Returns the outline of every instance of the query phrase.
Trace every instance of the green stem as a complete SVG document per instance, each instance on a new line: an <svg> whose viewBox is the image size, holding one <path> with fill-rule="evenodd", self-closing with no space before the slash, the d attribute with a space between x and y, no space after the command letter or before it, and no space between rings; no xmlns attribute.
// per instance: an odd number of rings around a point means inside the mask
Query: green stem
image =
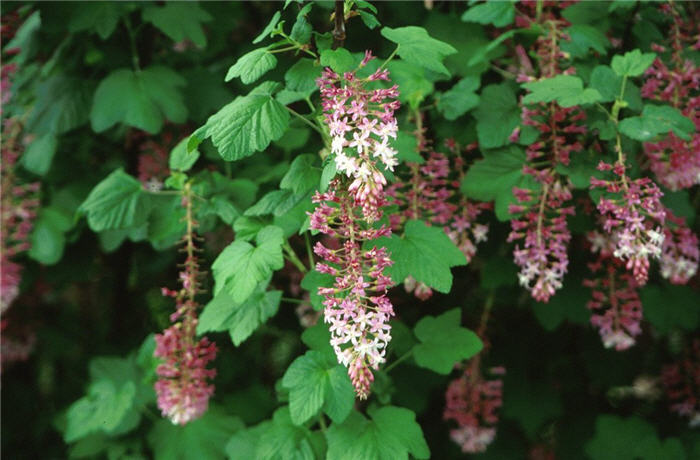
<svg viewBox="0 0 700 460"><path fill-rule="evenodd" d="M325 433L327 429L327 425L325 419L325 417L322 412L319 417L319 424L322 432Z"/></svg>
<svg viewBox="0 0 700 460"><path fill-rule="evenodd" d="M400 45L397 45L397 46L394 50L379 68L378 71L379 71L385 68L388 63L394 58L398 51L400 47Z"/></svg>
<svg viewBox="0 0 700 460"><path fill-rule="evenodd" d="M287 241L284 241L283 248L288 257L287 257L289 261L293 264L304 274L308 272L308 270L301 261L296 254Z"/></svg>
<svg viewBox="0 0 700 460"><path fill-rule="evenodd" d="M281 300L289 303L302 304L308 303L308 302L303 300L286 297L282 297Z"/></svg>
<svg viewBox="0 0 700 460"><path fill-rule="evenodd" d="M313 256L313 252L309 233L308 231L304 233L305 241L307 251L308 261L310 269L314 269L315 264Z"/></svg>
<svg viewBox="0 0 700 460"><path fill-rule="evenodd" d="M413 352L413 348L410 349L410 350L401 356L385 368L385 372L389 372L400 363L405 360L411 356Z"/></svg>
<svg viewBox="0 0 700 460"><path fill-rule="evenodd" d="M302 115L287 106L285 106L288 111L293 115L297 117L301 120L306 124L323 136L325 136L323 132L317 125L310 121Z"/></svg>
<svg viewBox="0 0 700 460"><path fill-rule="evenodd" d="M138 53L137 50L135 38L135 34L128 16L125 16L124 20L125 26L127 30L129 38L130 47L132 56L132 64L134 69L137 73L141 71Z"/></svg>

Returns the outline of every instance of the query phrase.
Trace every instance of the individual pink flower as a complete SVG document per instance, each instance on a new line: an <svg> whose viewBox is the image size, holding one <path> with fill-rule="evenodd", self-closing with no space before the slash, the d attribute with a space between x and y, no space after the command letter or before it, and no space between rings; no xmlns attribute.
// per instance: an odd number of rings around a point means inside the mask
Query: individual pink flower
<svg viewBox="0 0 700 460"><path fill-rule="evenodd" d="M208 402L214 391L214 386L208 383L216 374L216 370L207 368L208 363L216 358L217 346L205 337L201 339L196 339L197 313L199 305L196 300L196 296L200 291L200 273L195 244L196 234L194 230L196 223L193 216L191 190L187 183L182 201L186 211L187 230L183 238L184 250L187 255L180 277L181 289L176 292L163 287L163 294L174 298L176 303L176 311L169 317L173 325L155 336L156 346L154 356L163 359L156 371L159 378L155 385L159 407L163 416L169 419L175 424L183 425L202 416L208 407Z"/></svg>

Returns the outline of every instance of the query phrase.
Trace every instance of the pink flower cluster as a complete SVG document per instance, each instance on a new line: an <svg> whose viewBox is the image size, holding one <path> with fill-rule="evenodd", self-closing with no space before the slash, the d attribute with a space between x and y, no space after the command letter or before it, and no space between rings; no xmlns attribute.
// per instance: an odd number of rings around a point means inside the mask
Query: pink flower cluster
<svg viewBox="0 0 700 460"><path fill-rule="evenodd" d="M398 180L387 188L387 195L391 197L392 203L399 206L400 211L389 216L390 223L394 231L400 230L406 220L419 219L431 225L442 226L446 234L464 254L468 263L476 253L476 244L487 240L488 225L476 222L483 210L491 209L491 203L479 203L471 202L459 193L460 182L464 174L465 162L460 153L460 147L452 140L445 143L451 151L451 156L432 151L429 155L424 164L408 163L411 174L407 181ZM405 289L423 301L432 296L432 291L428 286L409 277L404 282ZM466 147L468 151L476 148L475 144Z"/></svg>
<svg viewBox="0 0 700 460"><path fill-rule="evenodd" d="M21 183L15 173L16 163L22 151L21 139L22 133L22 127L18 120L13 117L4 121L1 151L0 171L2 196L0 200L1 226L0 231L0 264L2 268L0 272L0 313L4 313L9 307L19 293L19 286L21 279L22 266L15 262L13 258L29 249L30 245L29 239L39 204L37 193L40 187L39 182Z"/></svg>
<svg viewBox="0 0 700 460"><path fill-rule="evenodd" d="M156 371L159 378L155 385L159 406L163 416L168 418L175 424L183 425L203 415L208 407L208 402L214 391L214 386L207 382L216 375L216 370L207 368L208 363L216 358L217 346L205 337L197 341L196 334L198 304L194 298L200 290L199 279L200 272L194 242L196 235L193 228L195 224L192 214L191 196L186 193L183 197L183 205L186 209L187 232L183 238L187 255L180 277L182 287L178 292L163 288L163 294L176 300L176 311L169 317L173 325L155 336L156 346L154 356L163 359Z"/></svg>
<svg viewBox="0 0 700 460"><path fill-rule="evenodd" d="M443 415L444 420L454 420L459 427L450 431L450 436L453 441L461 446L463 453L475 453L484 452L488 446L495 439L498 420L498 410L502 404L502 380L498 378L489 380L485 379L478 368L478 360L474 360L473 365L466 369L461 377L451 382L446 392L446 405ZM505 369L501 367L491 368L490 373L494 375L504 375Z"/></svg>
<svg viewBox="0 0 700 460"><path fill-rule="evenodd" d="M683 358L677 362L664 366L661 376L661 381L670 404L670 410L680 416L687 418L691 427L700 426L700 339L695 339L690 347L685 348Z"/></svg>
<svg viewBox="0 0 700 460"><path fill-rule="evenodd" d="M508 242L524 240L514 248L515 263L520 267L519 282L530 291L534 299L546 303L561 285L568 268L568 244L571 238L566 219L568 215L574 215L574 207L566 204L571 198L570 184L555 171L556 165L569 165L571 154L583 150L579 137L587 132L582 122L586 114L578 107L564 108L553 102L522 107L522 125L534 127L539 133L538 139L526 148L528 164L523 168L523 172L533 177L539 186L535 189L514 188L513 192L518 203L510 206L509 211L517 216L511 220L511 231ZM571 66L562 72L561 68L567 65L568 55L560 49L560 41L570 39L561 29L568 23L559 17L559 8L549 8L539 19L546 32L535 41L534 48L540 78L550 78L562 73L571 74L576 70ZM521 67L518 81L535 81L534 69L526 53L519 52ZM511 141L516 142L521 132L517 127L511 136ZM533 4L520 5L530 13L534 13Z"/></svg>
<svg viewBox="0 0 700 460"><path fill-rule="evenodd" d="M625 261L627 269L632 271L638 285L643 286L648 281L649 257L660 259L664 237L663 227L665 220L666 212L659 199L663 194L650 178L643 177L632 181L626 174L624 163L617 161L614 166L601 161L598 166L599 171L612 171L615 178L608 181L590 177L591 188L603 188L610 196L600 198L597 208L603 218L603 229L611 235L615 245L614 256Z"/></svg>
<svg viewBox="0 0 700 460"><path fill-rule="evenodd" d="M373 379L372 369L377 369L385 360L386 347L391 339L389 320L394 314L393 307L385 292L394 284L383 271L393 263L384 248L363 249L363 242L390 235L392 230L384 226L377 228L366 226L356 211L355 200L351 192L344 187L340 179L333 179L326 193L317 193L312 200L318 205L311 216L311 227L337 239L338 247L334 249L327 247L320 242L315 245L314 252L325 261L316 264L317 271L335 276L334 286L319 288L319 294L324 296L324 322L330 324L331 344L340 363L347 367L357 395L361 399L366 399ZM373 214L379 215L380 209Z"/></svg>
<svg viewBox="0 0 700 460"><path fill-rule="evenodd" d="M700 49L700 36L697 32L697 18L684 21L677 10L678 5L670 3L661 5L661 11L672 19L670 43L672 68L668 67L661 59L657 58L651 67L645 73L646 79L641 91L642 96L649 99L666 102L678 109L695 124L696 131L689 140L684 140L672 133L657 142L648 142L644 144L644 150L650 162L650 167L660 183L672 190L687 188L700 183L700 96L697 92L700 88L700 68L690 59L683 56L686 47ZM656 52L665 52L666 48L660 45L653 45Z"/></svg>
<svg viewBox="0 0 700 460"><path fill-rule="evenodd" d="M389 72L381 68L366 78L357 77L356 71L343 73L342 77L334 72L328 67L317 81L320 90L325 120L331 136L331 153L335 155L336 170L353 179L348 189L352 194L358 206L362 206L364 218L370 223L379 217L373 212L384 204L384 187L387 181L378 166L377 159L391 172L397 164L396 152L390 145L390 137L395 139L398 130L394 112L400 107L397 84L390 87L371 90L366 88L367 83L380 80L389 81ZM359 68L363 68L373 57L368 50Z"/></svg>
<svg viewBox="0 0 700 460"><path fill-rule="evenodd" d="M584 280L583 285L592 289L592 298L586 306L592 311L591 324L598 329L606 349L614 347L618 352L627 349L635 344L635 337L641 333L642 305L636 289L638 285L633 276L627 271L621 270L623 262L614 255L616 248L614 239L609 235L594 231L588 234L592 252L598 254L597 260L588 264L596 278Z"/></svg>
<svg viewBox="0 0 700 460"><path fill-rule="evenodd" d="M514 251L515 263L521 268L518 277L521 285L531 291L532 297L539 302L547 302L562 285L562 281L568 267L567 247L571 237L566 221L566 216L574 213L573 206L564 206L564 202L571 200L571 190L551 175L541 175L542 187L539 192L526 189L514 188L514 194L519 204L509 206L509 211L514 214L521 213L521 217L511 220L511 231L508 237L509 242L523 240L523 245L516 244Z"/></svg>
<svg viewBox="0 0 700 460"><path fill-rule="evenodd" d="M383 225L377 227L375 223L382 215L382 208L386 203L384 187L387 182L379 166L380 162L391 171L397 163L396 153L389 145L389 138L396 138L397 126L394 111L399 108L399 101L386 101L398 97L397 85L384 89L366 90L367 83L379 80L389 81L389 72L380 68L367 78L359 78L355 72L347 72L341 77L327 67L318 81L326 123L332 138L331 149L340 176L332 180L326 193L317 192L313 199L317 206L310 216L310 227L335 239L336 245L328 247L318 241L313 251L325 261L316 265L317 271L335 276L334 286L319 288L319 294L324 296L324 322L330 324L331 342L339 362L346 366L357 395L361 399L367 399L374 376L372 371L385 361L386 346L391 339L389 320L394 314L393 307L385 293L394 283L383 271L393 263L385 248L369 247L366 242L391 234L391 229ZM364 67L373 57L368 50L359 68Z"/></svg>
<svg viewBox="0 0 700 460"><path fill-rule="evenodd" d="M700 249L698 246L698 239L694 232L686 225L685 220L672 214L670 210L666 209L666 217L667 223L671 223L674 226L667 225L664 229L664 238L660 260L660 272L663 277L670 280L672 284L686 284L697 272L700 259Z"/></svg>

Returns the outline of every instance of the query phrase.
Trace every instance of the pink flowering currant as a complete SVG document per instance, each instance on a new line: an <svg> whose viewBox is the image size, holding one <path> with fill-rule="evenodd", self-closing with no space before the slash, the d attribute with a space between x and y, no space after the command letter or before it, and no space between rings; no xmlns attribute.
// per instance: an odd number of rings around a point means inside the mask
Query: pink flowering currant
<svg viewBox="0 0 700 460"><path fill-rule="evenodd" d="M0 172L2 196L0 200L1 226L0 231L0 264L2 268L0 272L0 313L4 313L18 295L21 278L22 266L12 259L31 248L29 239L39 204L37 193L40 186L39 182L21 183L16 174L15 167L22 150L21 140L22 136L22 126L17 118L8 118L4 123L1 150Z"/></svg>
<svg viewBox="0 0 700 460"><path fill-rule="evenodd" d="M484 452L496 437L496 425L498 421L498 411L502 403L502 382L501 378L485 379L479 368L480 360L475 358L469 367L465 370L461 376L450 383L446 392L446 405L443 415L444 420L453 420L457 423L458 427L450 431L450 438L461 447L462 451L466 453L475 453ZM505 369L501 367L490 368L490 375L499 376L505 374Z"/></svg>
<svg viewBox="0 0 700 460"><path fill-rule="evenodd" d="M694 232L686 225L685 220L672 214L670 210L666 208L666 216L667 224L664 230L664 238L660 260L660 274L674 284L687 284L689 281L697 272L700 259L700 249L698 245L698 239Z"/></svg>
<svg viewBox="0 0 700 460"><path fill-rule="evenodd" d="M601 196L597 208L603 218L603 229L610 234L615 245L614 256L626 262L627 269L631 270L638 285L643 286L648 281L649 258L660 258L665 235L663 229L666 212L660 201L663 194L651 179L644 177L633 180L626 173L623 156L620 150L620 156L614 166L601 161L598 166L599 171L611 171L614 177L608 181L591 177L590 182L592 188L602 188L607 192L607 196Z"/></svg>
<svg viewBox="0 0 700 460"><path fill-rule="evenodd" d="M207 382L216 375L216 370L207 368L207 364L215 358L217 350L216 345L205 337L198 340L196 336L198 302L194 299L200 290L200 273L195 244L196 235L192 207L192 195L190 185L186 184L182 199L182 203L186 210L186 232L183 238L184 244L184 251L187 255L180 277L182 287L178 292L163 288L163 294L174 298L176 302L176 311L169 317L173 325L155 336L156 346L154 355L162 360L156 371L159 378L155 385L159 406L163 416L168 418L175 424L183 425L202 416L208 407L208 402L214 391L214 386Z"/></svg>
<svg viewBox="0 0 700 460"><path fill-rule="evenodd" d="M574 214L574 207L565 204L571 200L571 187L568 181L556 172L555 166L569 164L571 154L581 151L583 147L578 138L587 131L582 123L586 114L578 107L563 108L554 102L522 107L522 121L524 126L531 126L539 132L537 140L526 148L527 163L522 171L533 178L539 186L533 189L513 189L517 204L511 206L509 211L517 216L511 220L511 232L507 241L523 241L515 246L514 257L516 264L520 267L519 278L520 284L530 290L534 299L546 303L561 285L568 268L567 248L571 237L565 216ZM559 17L559 8L550 8L538 19L546 33L535 40L534 49L538 64L540 78L551 78L561 73L570 74L575 72L573 66L561 71L568 57L559 47L560 42L570 38L561 31L568 23ZM521 71L517 81L535 81L534 70L526 54L521 53ZM519 137L520 133L517 128L510 139L515 142ZM523 5L528 9L533 5Z"/></svg>
<svg viewBox="0 0 700 460"><path fill-rule="evenodd" d="M330 325L331 343L339 362L346 366L357 395L361 399L366 399L374 377L372 371L385 361L386 346L391 339L389 320L395 313L386 292L394 284L384 271L392 262L385 248L370 247L369 242L382 236L390 236L391 229L383 225L377 227L376 221L382 216L382 207L386 202L384 190L386 180L379 168L379 161L388 169L393 169L397 162L394 151L388 144L390 137L395 137L397 128L394 112L399 106L398 101L385 101L398 96L397 86L386 89L366 90L365 86L369 81L389 79L388 72L380 69L365 80L358 78L355 72L347 72L341 77L327 68L319 81L326 122L332 137L332 151L340 176L331 181L325 194L317 192L312 201L318 205L310 217L311 228L335 239L337 243L330 248L318 241L313 251L325 261L316 265L316 270L335 276L333 287L319 288L319 294L324 296L324 321ZM360 67L373 58L368 51Z"/></svg>
<svg viewBox="0 0 700 460"><path fill-rule="evenodd" d="M670 405L670 410L678 415L688 419L691 427L700 426L700 339L694 339L691 346L685 349L683 358L675 363L664 366L661 376L661 381Z"/></svg>
<svg viewBox="0 0 700 460"><path fill-rule="evenodd" d="M671 132L659 141L644 143L644 151L649 160L651 169L660 183L672 190L687 188L700 183L700 67L683 55L687 48L700 49L700 35L697 31L697 26L700 16L696 9L696 17L684 20L678 10L684 7L672 2L660 5L660 11L672 20L670 31L670 67L658 57L645 73L646 79L641 90L642 97L667 103L678 109L695 124L696 130L687 141ZM659 53L667 52L667 48L656 43L652 48Z"/></svg>
<svg viewBox="0 0 700 460"><path fill-rule="evenodd" d="M595 277L584 280L583 285L592 289L592 298L586 306L592 311L591 324L599 330L605 348L614 348L619 351L627 349L635 344L635 337L641 333L642 305L636 289L638 284L633 276L622 268L624 264L615 254L616 250L615 240L610 235L595 231L588 234L588 238L591 245L591 251L597 254L597 260L588 264Z"/></svg>
<svg viewBox="0 0 700 460"><path fill-rule="evenodd" d="M386 190L393 203L399 206L400 212L392 214L389 218L393 231L400 229L406 220L419 219L431 225L442 226L446 234L464 254L468 263L476 253L476 244L487 240L488 225L476 222L482 211L491 208L491 203L479 203L471 202L459 192L459 186L464 175L465 161L460 154L460 147L452 140L448 140L445 144L451 152L450 156L434 151L430 152L424 164L408 163L411 175L407 181L398 180ZM432 295L432 289L410 277L403 282L406 290L413 293L418 299L425 300ZM417 135L419 142L419 150L428 143ZM467 147L467 151L476 149L476 143ZM450 172L456 172L451 178Z"/></svg>

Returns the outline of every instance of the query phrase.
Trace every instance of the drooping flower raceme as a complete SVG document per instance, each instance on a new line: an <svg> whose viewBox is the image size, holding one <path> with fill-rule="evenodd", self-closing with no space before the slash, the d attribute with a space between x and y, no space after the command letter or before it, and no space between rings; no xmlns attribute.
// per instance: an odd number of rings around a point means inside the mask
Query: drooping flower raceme
<svg viewBox="0 0 700 460"><path fill-rule="evenodd" d="M396 152L390 145L390 138L396 138L397 126L394 111L399 108L397 84L391 87L372 90L365 88L370 81L389 80L389 72L381 68L366 78L359 78L355 72L346 72L342 77L327 67L317 82L320 89L325 120L331 136L331 151L335 156L336 170L352 180L348 188L355 200L355 204L362 207L363 218L368 222L372 222L378 218L377 211L384 203L384 189L386 179L378 167L380 162L391 172L397 164ZM360 66L364 67L373 57L368 50Z"/></svg>
<svg viewBox="0 0 700 460"><path fill-rule="evenodd" d="M187 255L180 277L182 287L178 292L163 288L163 294L174 298L176 302L176 311L169 317L173 325L155 337L156 347L154 355L164 361L157 367L158 380L155 385L159 406L163 415L168 418L175 424L183 425L203 415L208 407L208 401L214 391L214 386L207 382L216 375L216 370L207 368L207 364L215 358L217 349L215 344L204 338L197 340L196 335L198 303L195 298L200 289L199 277L200 273L195 244L195 223L192 213L192 197L188 183L183 196L183 205L186 209L187 230L183 238L185 251Z"/></svg>
<svg viewBox="0 0 700 460"><path fill-rule="evenodd" d="M13 258L26 251L31 247L29 239L39 204L37 193L40 185L38 182L22 183L15 173L15 167L22 150L21 140L22 126L16 118L10 118L5 121L2 139L2 150L0 164L1 189L2 195L0 205L1 216L0 239L0 264L2 268L0 272L0 313L4 313L12 303L19 293L22 268Z"/></svg>
<svg viewBox="0 0 700 460"><path fill-rule="evenodd" d="M606 232L610 233L615 244L614 256L625 261L627 269L631 270L638 285L643 286L648 280L649 258L660 258L664 239L663 227L666 214L665 209L661 204L660 199L663 194L651 179L644 177L633 180L627 176L624 163L617 161L614 166L601 161L597 168L602 171L612 171L615 177L611 180L603 180L591 177L591 188L603 188L610 197L601 197L597 206L598 210L603 217L603 227Z"/></svg>
<svg viewBox="0 0 700 460"><path fill-rule="evenodd" d="M472 365L464 371L463 375L449 384L446 394L446 405L443 416L444 420L454 420L459 426L449 432L452 440L461 446L463 453L475 453L484 452L496 437L496 425L498 421L498 410L502 404L502 380L498 378L486 380L476 365ZM506 371L501 367L491 368L490 373L494 375L503 375Z"/></svg>
<svg viewBox="0 0 700 460"><path fill-rule="evenodd" d="M357 395L361 399L365 399L374 378L373 373L385 359L386 347L391 338L389 320L394 314L393 307L385 292L394 284L383 271L392 264L390 256L384 248L371 247L367 242L391 234L391 229L385 226L377 226L376 222L382 215L382 206L386 203L384 191L386 180L379 168L379 161L390 170L396 165L395 151L388 146L389 138L396 136L396 122L393 113L399 106L398 101L385 101L398 95L397 88L370 90L364 89L367 82L375 80L388 80L388 71L379 70L366 79L359 79L354 72L345 73L342 78L327 68L319 81L326 122L332 137L332 150L340 176L331 181L325 194L317 192L312 201L318 205L310 217L310 227L336 239L337 245L329 248L319 241L314 248L314 253L324 260L316 265L316 270L335 276L333 287L319 288L319 294L324 296L324 321L330 325L331 342L339 362L346 366ZM372 58L369 51L360 66L365 65Z"/></svg>
<svg viewBox="0 0 700 460"><path fill-rule="evenodd" d="M646 78L640 94L645 98L668 103L679 110L695 124L696 131L687 139L683 139L671 132L658 141L644 143L644 150L649 160L651 169L660 183L672 190L687 188L700 183L700 93L700 66L696 65L685 52L691 49L698 49L698 37L697 28L698 14L693 18L689 17L685 19L679 14L678 8L683 8L678 3L668 2L660 6L661 13L671 19L669 43L671 65L667 66L659 57L645 73ZM653 50L659 53L667 52L667 47L654 43Z"/></svg>
<svg viewBox="0 0 700 460"><path fill-rule="evenodd" d="M698 245L698 238L692 230L686 225L685 220L672 214L670 210L666 208L666 216L667 224L664 230L664 238L660 263L660 274L674 284L686 284L697 272L700 259L700 249Z"/></svg>
<svg viewBox="0 0 700 460"><path fill-rule="evenodd" d="M615 256L616 244L613 238L608 234L595 231L588 234L592 252L597 254L597 260L588 264L595 277L583 281L583 285L592 289L592 298L586 306L592 311L591 324L598 329L604 344L605 348L614 348L619 351L625 350L635 344L635 337L641 333L642 305L636 289L637 283L631 273L624 269L624 262Z"/></svg>
<svg viewBox="0 0 700 460"><path fill-rule="evenodd" d="M680 416L687 418L691 427L700 426L700 339L694 339L691 346L685 348L682 358L675 363L664 366L661 376L661 380L671 411Z"/></svg>
<svg viewBox="0 0 700 460"><path fill-rule="evenodd" d="M511 221L511 231L508 242L518 242L514 249L514 261L520 267L519 276L520 284L529 290L534 299L546 303L562 285L563 278L568 268L568 244L571 238L566 219L567 215L574 215L574 207L568 204L571 199L571 186L568 180L560 175L556 167L569 164L571 155L581 151L583 147L579 138L586 132L584 111L579 107L562 107L554 102L522 105L522 125L538 132L538 138L526 148L527 163L522 171L533 178L537 185L526 189L517 187L513 190L517 203L509 208L514 217ZM560 42L571 40L564 31L568 23L561 15L562 4L551 4L540 14L534 2L525 2L518 5L523 11L518 20L522 23L530 25L538 21L545 33L537 38L533 45L533 54L536 60L539 78L551 78L557 75L575 73L566 53L560 47ZM536 81L535 69L526 53L522 50L518 54L521 66L517 80L521 82ZM520 138L521 132L518 126L509 139L514 142Z"/></svg>
<svg viewBox="0 0 700 460"><path fill-rule="evenodd" d="M491 209L491 203L472 202L458 192L464 173L465 162L460 153L460 148L452 139L445 143L450 151L450 155L432 151L422 164L408 163L411 174L407 181L398 180L386 189L392 203L399 206L399 212L393 213L389 218L393 231L399 230L408 219L419 219L434 226L442 226L446 234L463 253L468 263L475 256L477 244L486 241L489 229L487 224L480 223L476 220L484 210ZM432 289L409 276L404 282L404 286L408 292L413 292L418 299L425 300L432 296ZM471 144L466 150L474 150L477 145Z"/></svg>

